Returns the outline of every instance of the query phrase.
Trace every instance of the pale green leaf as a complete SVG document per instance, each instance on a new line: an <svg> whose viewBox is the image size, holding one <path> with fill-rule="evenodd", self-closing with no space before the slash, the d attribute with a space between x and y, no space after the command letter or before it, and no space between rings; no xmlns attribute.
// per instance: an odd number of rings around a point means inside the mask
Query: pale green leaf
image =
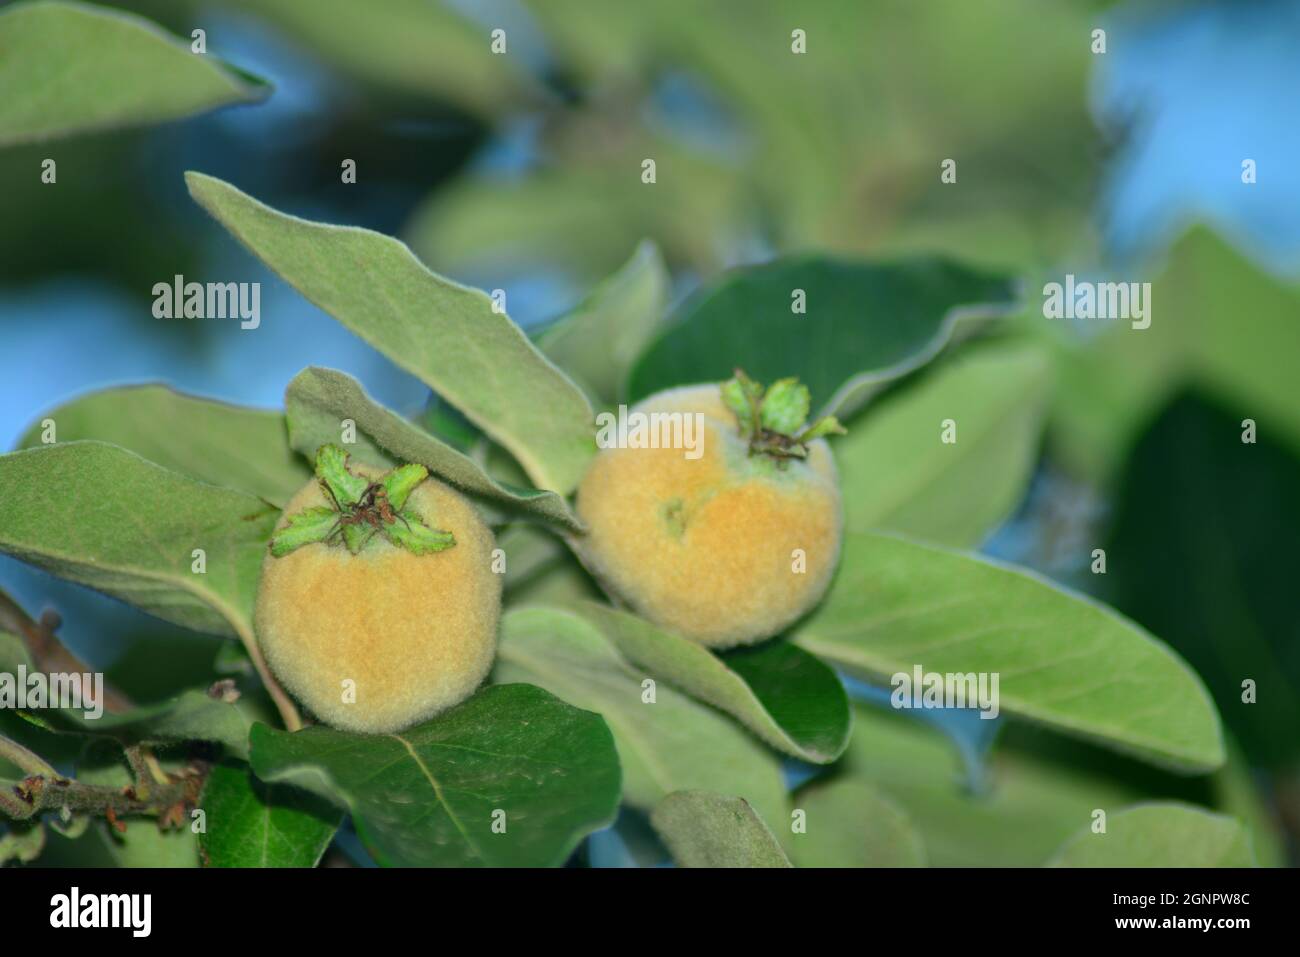
<svg viewBox="0 0 1300 957"><path fill-rule="evenodd" d="M154 463L214 485L221 485L249 492L281 506L312 477L308 466L290 447L282 413L242 407L180 393L162 384L112 388L83 395L41 416L18 442L19 448L42 446L46 420L52 423L54 441L98 440L121 446Z"/></svg>
<svg viewBox="0 0 1300 957"><path fill-rule="evenodd" d="M208 485L156 465L118 447L85 440L0 455L0 485L7 493L0 497L0 551L57 575L112 595L165 620L200 631L241 638L252 645L251 615L262 558L280 510L252 495ZM206 571L194 571L194 549L205 551Z"/></svg>
<svg viewBox="0 0 1300 957"><path fill-rule="evenodd" d="M515 456L537 486L565 494L573 490L595 450L592 410L583 393L544 357L487 295L431 273L399 240L364 229L315 223L278 212L218 179L189 171L185 176L192 196L250 250L303 295L442 396Z"/></svg>
<svg viewBox="0 0 1300 957"><path fill-rule="evenodd" d="M997 674L1001 711L1103 743L1155 762L1193 771L1212 770L1225 761L1219 717L1200 679L1173 651L1115 611L1025 571L887 536L855 533L845 537L840 568L828 596L796 632L796 641L811 652L864 678L888 683L897 672L911 675L915 666L938 674Z"/></svg>
<svg viewBox="0 0 1300 957"><path fill-rule="evenodd" d="M1019 505L1034 467L1048 389L1048 366L1040 349L1019 343L997 343L965 350L897 392L885 396L852 422L846 436L832 443L844 496L845 527L851 531L885 530L909 534L927 541L961 547L975 546ZM956 422L956 443L948 444L940 440L946 419Z"/></svg>
<svg viewBox="0 0 1300 957"><path fill-rule="evenodd" d="M846 748L850 727L850 713L843 685L829 667L796 646L779 639L717 655L697 643L667 632L635 615L591 601L570 607L598 629L625 659L696 698L732 715L768 744L802 760L820 764L832 761Z"/></svg>
<svg viewBox="0 0 1300 957"><path fill-rule="evenodd" d="M926 863L925 846L906 813L894 802L863 781L848 777L840 777L827 781L815 781L796 794L792 801L793 807L805 813L805 831L795 834L790 843L790 857L798 867L920 867Z"/></svg>
<svg viewBox="0 0 1300 957"><path fill-rule="evenodd" d="M581 527L563 497L553 492L520 488L494 480L478 462L373 401L353 378L337 371L312 367L299 372L286 391L285 403L291 444L304 454L312 455L322 444L339 441L342 421L350 418L357 426L357 443L346 447L356 460L384 469L398 462L418 463L428 468L433 475L490 504L553 521L574 529Z"/></svg>
<svg viewBox="0 0 1300 957"><path fill-rule="evenodd" d="M626 662L597 628L575 611L537 607L508 610L504 616L494 680L528 681L541 685L570 703L602 714L613 733L623 771L623 801L649 813L668 793L696 788L743 797L775 828L785 821L785 791L777 761L763 746L725 716L660 682L654 686L654 704L643 700L650 675Z"/></svg>
<svg viewBox="0 0 1300 957"><path fill-rule="evenodd" d="M1190 806L1172 803L1154 803L1129 808L1108 815L1104 832L1094 833L1090 824L1065 843L1048 864L1054 867L1095 867L1118 868L1154 867L1169 868L1254 867L1255 859L1248 833L1235 819Z"/></svg>
<svg viewBox="0 0 1300 957"><path fill-rule="evenodd" d="M791 864L772 833L744 799L698 790L684 790L670 793L657 805L651 816L652 825L679 866L696 868L789 868Z"/></svg>
<svg viewBox="0 0 1300 957"><path fill-rule="evenodd" d="M257 103L270 92L266 82L229 66L214 57L191 52L189 42L173 37L146 19L127 12L62 0L38 0L14 5L0 13L0 146L41 140L82 132L163 122L234 103Z"/></svg>
<svg viewBox="0 0 1300 957"><path fill-rule="evenodd" d="M641 242L627 263L597 287L576 307L542 332L537 339L538 347L599 403L612 405L624 398L621 394L629 370L662 320L670 288L670 281L659 250L650 240Z"/></svg>

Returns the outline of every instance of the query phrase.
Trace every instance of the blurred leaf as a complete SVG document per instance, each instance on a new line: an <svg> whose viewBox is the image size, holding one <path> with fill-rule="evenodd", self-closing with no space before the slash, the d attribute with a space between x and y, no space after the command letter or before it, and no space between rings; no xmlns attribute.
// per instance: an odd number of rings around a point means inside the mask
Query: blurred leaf
<svg viewBox="0 0 1300 957"><path fill-rule="evenodd" d="M340 822L340 811L319 797L294 787L264 784L256 779L246 765L215 764L211 769L200 802L206 816L204 832L199 836L205 866L223 867L315 867L329 844Z"/></svg>
<svg viewBox="0 0 1300 957"><path fill-rule="evenodd" d="M83 441L31 449L0 456L0 485L8 493L0 498L0 550L46 571L121 599L167 621L204 632L241 638L247 647L253 644L251 615L262 557L280 510L248 494L208 485L155 465L121 448L97 442ZM206 572L195 574L193 550L201 547L206 552Z"/></svg>
<svg viewBox="0 0 1300 957"><path fill-rule="evenodd" d="M663 684L656 685L654 703L643 702L645 674L624 661L598 629L577 613L553 608L515 608L504 615L494 681L533 681L577 706L601 713L613 733L623 771L623 801L648 812L672 791L698 789L745 797L766 822L784 821L786 796L778 763L766 749L726 717Z"/></svg>
<svg viewBox="0 0 1300 957"><path fill-rule="evenodd" d="M598 628L607 640L631 663L696 698L732 715L769 745L802 760L820 764L832 761L846 748L850 727L849 703L841 682L831 669L801 648L779 639L717 655L700 645L661 629L635 615L594 602L585 602L570 609Z"/></svg>
<svg viewBox="0 0 1300 957"><path fill-rule="evenodd" d="M851 778L838 778L826 782L814 781L794 797L793 806L806 812L806 833L795 835L791 843L791 859L800 867L924 867L926 857L923 842L904 811L865 782Z"/></svg>
<svg viewBox="0 0 1300 957"><path fill-rule="evenodd" d="M670 793L655 808L651 817L652 826L669 849L675 862L681 867L706 868L789 868L791 864L768 828L744 799L698 790L684 790Z"/></svg>
<svg viewBox="0 0 1300 957"><path fill-rule="evenodd" d="M812 390L814 406L826 413L851 412L875 385L903 375L930 360L946 342L959 315L990 314L1010 304L1015 295L1008 279L973 272L943 260L922 259L886 264L841 261L819 256L800 256L731 272L683 307L672 324L655 341L632 369L628 395L635 400L673 386L727 380L738 367L761 383L795 375ZM807 314L794 313L796 292L805 293Z"/></svg>
<svg viewBox="0 0 1300 957"><path fill-rule="evenodd" d="M363 462L386 468L400 462L423 464L436 476L470 494L576 529L581 526L563 497L553 492L521 488L497 482L473 459L375 402L354 379L334 370L311 367L300 372L287 387L285 401L290 441L294 448L311 458L322 444L340 442L341 422L350 419L357 425L359 443L347 446L347 451Z"/></svg>
<svg viewBox="0 0 1300 957"><path fill-rule="evenodd" d="M1047 394L1048 370L1042 349L1016 342L986 344L962 351L899 392L886 395L848 426L848 434L832 442L844 495L845 528L851 531L887 530L961 548L978 545L1020 502L1034 467ZM951 418L958 424L956 444L941 442L942 421Z"/></svg>
<svg viewBox="0 0 1300 957"><path fill-rule="evenodd" d="M92 704L83 697L85 707L78 709L49 706L22 712L23 716L38 726L51 731L108 737L127 745L138 744L163 745L193 741L207 741L223 744L234 756L246 758L248 754L248 732L252 722L232 704L224 703L203 691L191 689L183 692L162 703L144 706L119 714L104 712L97 718L86 715ZM30 674L36 670L21 641L14 636L0 633L0 673L16 674L20 664Z"/></svg>
<svg viewBox="0 0 1300 957"><path fill-rule="evenodd" d="M572 707L532 685L514 684L486 688L456 708L399 734L363 735L314 726L292 734L257 725L252 732L253 770L263 781L293 783L347 806L363 842L380 864L388 866L560 866L584 835L613 822L619 795L619 765L610 732L599 716Z"/></svg>
<svg viewBox="0 0 1300 957"><path fill-rule="evenodd" d="M629 370L662 320L671 284L660 253L652 242L643 241L625 265L592 291L584 301L541 333L537 340L538 347L577 383L583 386L597 404L612 405L618 402Z"/></svg>
<svg viewBox="0 0 1300 957"><path fill-rule="evenodd" d="M214 485L226 486L255 494L280 507L312 477L310 468L289 446L283 414L227 404L179 393L162 384L113 388L83 395L41 416L17 443L20 448L41 446L44 419L53 420L57 441L97 440L121 446L156 464Z"/></svg>
<svg viewBox="0 0 1300 957"><path fill-rule="evenodd" d="M1230 813L1246 815L1249 802L1241 799L1231 778L1243 772L1233 765L1212 776L1195 778L1170 773L1028 725L1005 726L987 763L974 778L950 740L926 722L887 708L858 706L851 746L842 764L843 780L859 781L873 787L906 812L923 841L932 866L1031 867L1041 866L1071 834L1089 825L1094 808L1112 813L1135 802L1154 800L1196 801ZM1272 847L1273 836L1262 820L1254 828L1257 844Z"/></svg>
<svg viewBox="0 0 1300 957"><path fill-rule="evenodd" d="M235 69L212 57L192 53L187 42L171 36L149 21L129 13L60 0L41 0L16 4L0 13L0 146L95 130L163 122L233 103L254 103L264 98L271 91L265 81Z"/></svg>
<svg viewBox="0 0 1300 957"><path fill-rule="evenodd" d="M517 106L525 95L535 90L526 71L520 69L518 56L492 54L490 31L442 0L374 0L363 6L349 0L316 0L308 5L296 0L222 0L226 6L243 9L274 24L350 74L393 91L447 100L486 116L504 108Z"/></svg>
<svg viewBox="0 0 1300 957"><path fill-rule="evenodd" d="M1300 350L1300 286L1271 277L1206 227L1196 226L1183 236L1169 253L1166 266L1151 285L1151 327L1137 331L1125 323L1114 324L1081 342L1068 331L1038 324L1041 333L1055 341L1059 357L1051 439L1057 453L1074 470L1103 481L1111 479L1148 424L1181 388L1198 387L1227 401L1261 423L1270 436L1300 453L1300 392L1292 359Z"/></svg>
<svg viewBox="0 0 1300 957"><path fill-rule="evenodd" d="M911 676L916 665L928 673L997 674L1000 710L1137 755L1153 762L1190 771L1213 770L1225 761L1218 715L1197 675L1166 646L1110 609L1021 570L887 536L854 533L846 537L839 571L828 596L796 632L796 642L819 656L862 677L888 683L896 672Z"/></svg>
<svg viewBox="0 0 1300 957"><path fill-rule="evenodd" d="M563 158L524 178L469 173L439 189L417 208L403 233L422 260L443 271L458 272L489 263L495 275L504 264L556 270L580 279L599 278L620 267L627 250L649 236L670 263L686 263L712 270L724 265L720 236L734 231L740 203L733 169L646 133L632 107L620 103L618 129L605 129L603 122L583 123L564 131L571 144L562 150ZM648 184L641 181L641 164L646 157L656 160L656 183Z"/></svg>
<svg viewBox="0 0 1300 957"><path fill-rule="evenodd" d="M595 449L591 407L580 390L537 351L518 327L483 293L454 283L428 271L400 241L367 230L313 223L275 211L220 180L190 171L185 177L192 196L250 250L310 300L449 401L517 458L537 486L565 494L572 491Z"/></svg>
<svg viewBox="0 0 1300 957"><path fill-rule="evenodd" d="M1132 451L1117 493L1103 589L1118 608L1166 638L1204 677L1226 722L1252 762L1282 771L1300 762L1300 623L1294 596L1294 547L1300 539L1300 461L1275 441L1275 420L1261 417L1255 444L1242 443L1241 419L1251 411L1230 412L1189 392L1168 405ZM1256 683L1257 701L1243 702L1243 681Z"/></svg>
<svg viewBox="0 0 1300 957"><path fill-rule="evenodd" d="M1170 803L1132 807L1107 816L1105 833L1093 833L1090 825L1066 842L1048 865L1055 867L1097 867L1120 868L1147 867L1254 867L1255 861L1248 834L1236 820L1193 807Z"/></svg>
<svg viewBox="0 0 1300 957"><path fill-rule="evenodd" d="M12 861L22 864L31 863L39 857L45 846L46 834L44 825L39 822L9 822L4 831L0 833L0 867Z"/></svg>

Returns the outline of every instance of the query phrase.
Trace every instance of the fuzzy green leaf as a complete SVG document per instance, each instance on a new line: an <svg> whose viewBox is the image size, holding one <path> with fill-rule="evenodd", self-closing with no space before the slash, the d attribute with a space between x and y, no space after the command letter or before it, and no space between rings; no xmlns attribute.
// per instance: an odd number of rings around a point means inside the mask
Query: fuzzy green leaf
<svg viewBox="0 0 1300 957"><path fill-rule="evenodd" d="M540 685L574 705L601 713L613 733L623 771L623 800L648 813L672 790L701 789L742 796L770 823L784 820L784 786L776 759L766 748L729 719L660 681L654 688L654 703L646 701L648 672L627 662L586 618L569 610L536 607L510 610L504 616L494 681L528 681Z"/></svg>
<svg viewBox="0 0 1300 957"><path fill-rule="evenodd" d="M160 467L116 446L84 440L0 455L0 539L0 550L48 572L112 595L176 625L253 642L251 616L261 563L279 511L253 495L212 486ZM203 549L204 571L196 571L195 549Z"/></svg>
<svg viewBox="0 0 1300 957"><path fill-rule="evenodd" d="M667 846L675 862L681 867L726 868L790 868L791 864L772 833L744 799L697 790L675 791L658 804L651 815L652 826Z"/></svg>
<svg viewBox="0 0 1300 957"><path fill-rule="evenodd" d="M922 840L905 811L897 804L863 781L849 776L811 783L792 798L792 806L805 814L805 829L790 841L790 857L798 867L919 867L925 865L926 855Z"/></svg>
<svg viewBox="0 0 1300 957"><path fill-rule="evenodd" d="M1118 811L1108 816L1105 832L1094 832L1088 824L1065 843L1049 863L1053 867L1094 867L1117 868L1152 867L1169 868L1254 867L1256 863L1248 832L1235 819L1190 806L1172 803L1152 803Z"/></svg>
<svg viewBox="0 0 1300 957"><path fill-rule="evenodd" d="M997 674L1001 712L1025 718L1134 754L1152 762L1192 771L1209 771L1224 763L1225 752L1218 714L1198 676L1168 647L1109 608L1021 570L888 536L852 533L845 538L839 571L828 595L795 633L797 643L828 661L869 680L889 682L898 672L911 675L915 666L936 674Z"/></svg>
<svg viewBox="0 0 1300 957"><path fill-rule="evenodd" d="M162 384L112 388L84 395L41 415L19 441L19 448L43 446L46 420L53 424L53 436L58 442L97 440L121 446L156 464L210 483L253 493L280 507L311 478L311 471L290 446L283 413L243 407L180 393Z"/></svg>
<svg viewBox="0 0 1300 957"><path fill-rule="evenodd" d="M599 716L576 709L532 685L514 684L487 688L454 709L398 734L364 735L316 726L291 734L256 724L252 733L252 767L261 780L296 784L348 807L360 837L379 863L390 866L557 866L563 863L583 836L612 822L619 799L620 767L609 730Z"/></svg>
<svg viewBox="0 0 1300 957"><path fill-rule="evenodd" d="M835 416L825 416L815 422L806 430L798 436L800 442L809 443L816 439L831 435L844 435L848 432Z"/></svg>
<svg viewBox="0 0 1300 957"><path fill-rule="evenodd" d="M493 479L478 462L375 402L354 379L338 371L313 367L299 372L286 389L285 401L291 445L304 454L313 455L322 444L338 441L340 421L350 418L357 425L357 444L347 447L356 460L384 469L401 462L416 463L426 466L432 474L494 508L500 508L561 524L575 530L581 527L564 498L554 492L520 488Z"/></svg>
<svg viewBox="0 0 1300 957"><path fill-rule="evenodd" d="M620 401L628 372L663 319L671 284L661 255L653 242L646 240L641 243L627 263L593 290L579 305L544 330L536 340L541 351L588 391L593 400L610 406Z"/></svg>
<svg viewBox="0 0 1300 957"><path fill-rule="evenodd" d="M1005 341L965 349L926 372L919 380L883 397L853 421L849 435L835 443L835 457L844 494L845 527L852 531L883 530L907 534L938 544L969 548L978 544L1017 507L1023 498L1036 462L1050 379L1044 351L1031 344ZM957 423L957 442L948 445L941 440L942 422L950 417Z"/></svg>
<svg viewBox="0 0 1300 957"><path fill-rule="evenodd" d="M82 132L163 122L234 103L254 103L264 98L271 90L265 81L228 66L212 56L192 53L189 42L172 36L152 22L131 13L61 0L40 0L15 4L0 14L0 146L41 140Z"/></svg>
<svg viewBox="0 0 1300 957"><path fill-rule="evenodd" d="M456 284L428 270L400 241L368 230L309 222L274 210L220 180L189 171L185 176L192 196L248 248L303 295L434 390L515 457L538 487L565 494L573 490L596 450L592 409L583 392L547 360L485 293Z"/></svg>
<svg viewBox="0 0 1300 957"><path fill-rule="evenodd" d="M702 701L732 715L768 744L801 760L821 764L832 762L846 748L850 727L849 702L840 680L829 667L788 641L776 640L718 655L696 643L667 632L632 614L595 602L583 602L570 608L600 630L604 637L630 662Z"/></svg>

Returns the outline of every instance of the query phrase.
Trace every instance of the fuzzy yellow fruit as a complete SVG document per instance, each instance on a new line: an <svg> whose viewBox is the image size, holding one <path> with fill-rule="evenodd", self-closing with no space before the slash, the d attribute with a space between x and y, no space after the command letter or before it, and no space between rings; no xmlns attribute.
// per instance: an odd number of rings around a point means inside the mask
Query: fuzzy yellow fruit
<svg viewBox="0 0 1300 957"><path fill-rule="evenodd" d="M410 493L407 508L455 537L455 546L430 554L414 554L376 536L355 556L347 548L316 542L279 557L265 557L256 604L255 625L260 646L273 673L319 719L339 729L376 733L396 731L435 715L469 697L488 674L494 659L502 579L492 571L493 536L466 498L442 483L427 478ZM293 496L277 528L284 529L295 512L331 505L321 483L314 480ZM351 472L373 481L377 472L357 466Z"/></svg>
<svg viewBox="0 0 1300 957"><path fill-rule="evenodd" d="M715 649L750 643L778 634L812 607L825 592L837 562L841 541L841 503L834 463L824 439L808 442L806 458L781 461L752 451L715 384L674 389L649 397L630 410L629 421L638 413L700 413L703 417L701 455L691 459L682 448L606 447L597 455L578 490L577 511L589 530L582 547L585 558L594 573L637 611L657 624Z"/></svg>

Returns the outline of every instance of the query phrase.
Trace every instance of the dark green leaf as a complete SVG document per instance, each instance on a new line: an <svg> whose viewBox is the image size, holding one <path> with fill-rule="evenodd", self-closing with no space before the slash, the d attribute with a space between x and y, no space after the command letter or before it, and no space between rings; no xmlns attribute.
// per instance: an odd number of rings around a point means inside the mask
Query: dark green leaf
<svg viewBox="0 0 1300 957"><path fill-rule="evenodd" d="M205 828L199 837L204 864L215 867L315 867L328 846L340 822L339 809L318 796L291 786L267 784L257 780L246 765L217 764L211 769L202 795L201 806L205 813Z"/></svg>
<svg viewBox="0 0 1300 957"><path fill-rule="evenodd" d="M517 684L487 688L453 710L399 734L363 735L314 726L292 734L256 725L252 734L252 767L262 781L293 783L347 806L363 841L379 863L392 866L556 866L562 864L583 836L613 821L619 798L620 773L612 736L599 716L573 708L537 687Z"/></svg>
<svg viewBox="0 0 1300 957"><path fill-rule="evenodd" d="M762 383L796 375L811 391L814 405L827 413L852 411L875 385L898 376L928 361L945 343L959 314L990 313L1010 307L1015 296L1008 279L974 272L945 260L919 258L890 264L841 261L818 256L804 256L731 272L682 308L671 326L653 343L631 372L629 395L635 400L669 387L728 379L737 366ZM807 294L807 314L792 313L792 296L799 289Z"/></svg>

